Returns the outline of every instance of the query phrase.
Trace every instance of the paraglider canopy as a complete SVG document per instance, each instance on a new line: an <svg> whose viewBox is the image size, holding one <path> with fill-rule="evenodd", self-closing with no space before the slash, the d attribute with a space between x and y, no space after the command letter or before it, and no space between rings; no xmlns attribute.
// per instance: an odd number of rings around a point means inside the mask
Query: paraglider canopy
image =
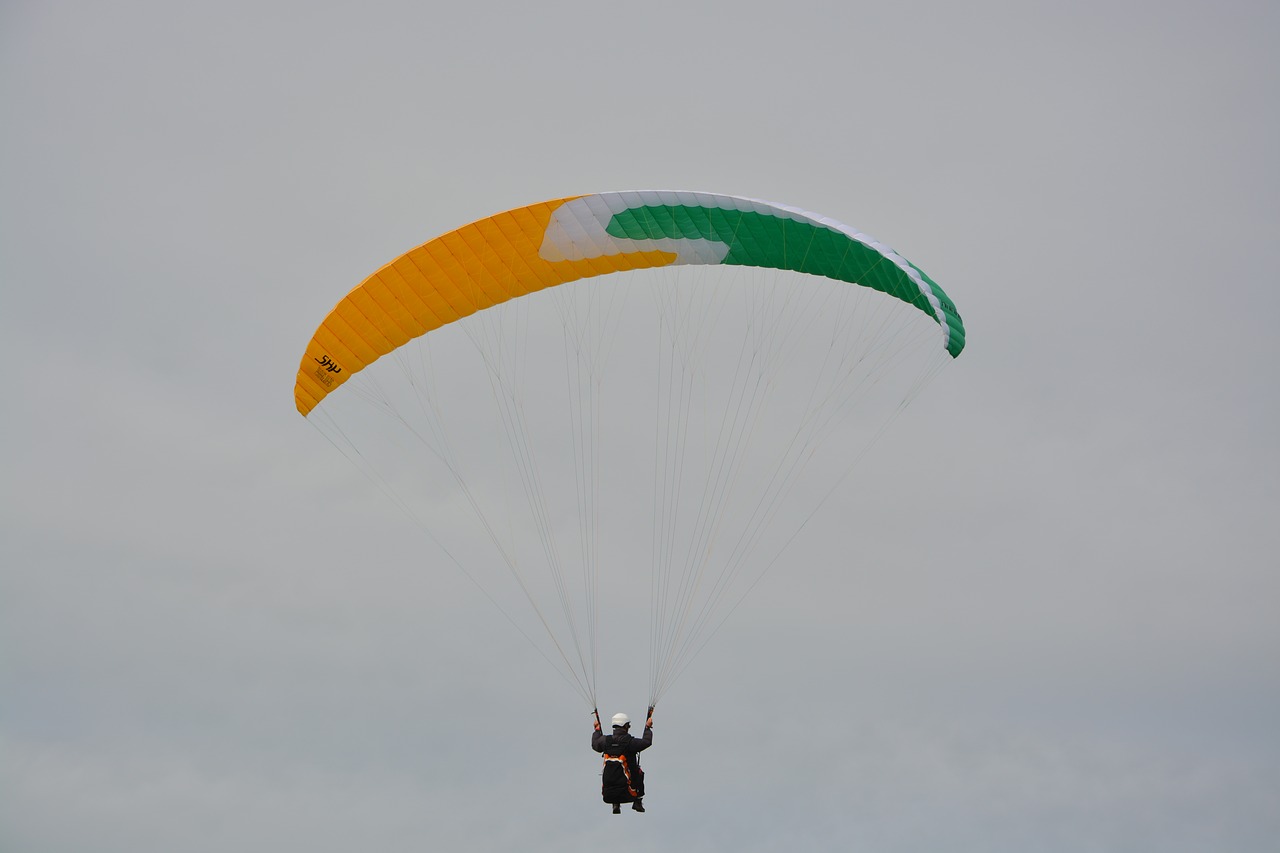
<svg viewBox="0 0 1280 853"><path fill-rule="evenodd" d="M813 274L878 290L919 308L940 323L944 348L955 358L964 347L964 327L953 303L932 279L885 245L835 220L792 207L757 200L699 192L640 191L597 194L554 200L508 211L449 232L401 256L369 277L330 312L308 345L298 373L295 391L296 408L305 416L324 397L381 356L434 329L513 298L578 279L617 272L676 264L743 265Z"/></svg>
<svg viewBox="0 0 1280 853"><path fill-rule="evenodd" d="M650 587L650 709L679 675L886 426L939 370L963 351L966 330L953 302L931 277L886 245L836 220L795 207L742 197L699 192L637 191L565 197L502 212L436 237L384 265L338 301L309 340L295 379L295 407L410 515L594 709L599 653L601 564L623 577L647 573ZM462 527L454 507L463 503L499 561L457 555L441 541ZM607 382L615 342L647 331L650 341L629 347L639 366L621 382ZM532 616L523 623L482 574L492 565L505 570ZM397 435L385 439L365 429L369 417L349 423L344 405L354 400ZM447 345L464 334L481 358L449 349L444 371L436 370L431 347ZM491 488L477 473L501 458L514 483ZM772 539L765 539L795 492L803 506ZM559 319L564 349L552 357L543 345ZM644 279L649 292L628 302L622 282ZM892 376L906 375L884 400L873 399ZM649 480L610 487L612 476L648 476ZM826 480L810 486L800 475L815 468ZM836 461L817 454L833 445L845 453ZM502 429L488 444L480 436L493 423ZM528 378L553 379L526 393ZM651 448L636 436L651 423Z"/></svg>

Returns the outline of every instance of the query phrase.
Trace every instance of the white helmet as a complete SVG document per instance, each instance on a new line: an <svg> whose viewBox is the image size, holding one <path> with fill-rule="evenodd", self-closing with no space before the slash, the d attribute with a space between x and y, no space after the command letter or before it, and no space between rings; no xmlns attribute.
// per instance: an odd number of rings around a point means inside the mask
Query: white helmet
<svg viewBox="0 0 1280 853"><path fill-rule="evenodd" d="M628 725L630 721L629 717L624 713L618 713L613 716L612 721L613 726L620 727Z"/></svg>

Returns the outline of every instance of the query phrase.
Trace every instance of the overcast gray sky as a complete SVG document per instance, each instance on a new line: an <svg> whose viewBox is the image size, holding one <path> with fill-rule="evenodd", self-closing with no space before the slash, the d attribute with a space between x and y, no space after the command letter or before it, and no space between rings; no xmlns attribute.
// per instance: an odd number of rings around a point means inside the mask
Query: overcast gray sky
<svg viewBox="0 0 1280 853"><path fill-rule="evenodd" d="M0 848L24 853L177 851L641 850L1138 851L1272 850L1280 830L1280 454L1277 450L1280 232L1280 7L1273 3L469 3L9 2L0 7L0 314L7 388L0 413ZM917 536L900 510L854 488L838 494L665 699L649 759L649 814L607 816L582 703L385 501L294 410L291 390L300 352L327 309L378 265L430 237L496 211L566 194L637 188L689 188L771 199L832 215L897 247L945 286L967 319L970 347L909 410L866 466L867 479L900 482L936 535Z"/></svg>

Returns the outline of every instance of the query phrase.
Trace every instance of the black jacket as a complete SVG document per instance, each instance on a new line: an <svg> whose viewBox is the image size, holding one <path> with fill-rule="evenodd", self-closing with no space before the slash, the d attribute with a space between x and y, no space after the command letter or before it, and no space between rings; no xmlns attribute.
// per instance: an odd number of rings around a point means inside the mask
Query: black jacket
<svg viewBox="0 0 1280 853"><path fill-rule="evenodd" d="M604 766L602 774L602 798L607 803L619 803L632 802L644 796L644 773L638 761L638 753L652 745L652 729L646 726L642 737L638 738L629 734L624 727L614 727L612 735L605 735L598 730L592 732L592 749L604 755Z"/></svg>

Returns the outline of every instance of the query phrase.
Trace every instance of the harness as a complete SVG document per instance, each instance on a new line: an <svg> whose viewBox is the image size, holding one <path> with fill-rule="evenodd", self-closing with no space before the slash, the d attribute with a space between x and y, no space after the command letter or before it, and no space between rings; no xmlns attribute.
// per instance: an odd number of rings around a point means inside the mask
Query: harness
<svg viewBox="0 0 1280 853"><path fill-rule="evenodd" d="M619 764L624 774L629 795L635 797L639 796L632 784L630 768L625 754L612 755L607 751L603 753L603 758L606 768L609 762L614 762Z"/></svg>

